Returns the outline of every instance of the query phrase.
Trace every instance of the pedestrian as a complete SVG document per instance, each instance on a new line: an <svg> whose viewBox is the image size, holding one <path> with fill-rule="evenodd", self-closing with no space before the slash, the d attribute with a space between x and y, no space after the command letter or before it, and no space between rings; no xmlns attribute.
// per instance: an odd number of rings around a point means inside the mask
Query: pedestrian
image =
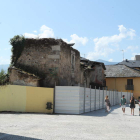
<svg viewBox="0 0 140 140"><path fill-rule="evenodd" d="M125 95L123 95L121 99L120 106L122 107L123 115L125 113L126 101L125 97L124 99Z"/></svg>
<svg viewBox="0 0 140 140"><path fill-rule="evenodd" d="M130 102L131 114L131 116L133 111L133 115L134 117L134 112L135 104L135 100L133 96L132 96L130 100Z"/></svg>
<svg viewBox="0 0 140 140"><path fill-rule="evenodd" d="M105 97L106 108L106 112L109 112L110 110L110 102L108 96Z"/></svg>

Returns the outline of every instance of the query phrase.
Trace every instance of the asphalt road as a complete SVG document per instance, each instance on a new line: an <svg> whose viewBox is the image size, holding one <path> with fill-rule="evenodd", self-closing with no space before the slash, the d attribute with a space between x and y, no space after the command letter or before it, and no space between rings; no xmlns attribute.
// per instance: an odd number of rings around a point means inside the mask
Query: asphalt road
<svg viewBox="0 0 140 140"><path fill-rule="evenodd" d="M135 116L131 116L129 105L126 109L126 113L124 116L123 114L120 107L119 106L115 106L111 109L110 113L105 113L104 109L100 110L91 112L80 115L65 115L55 114L51 115L45 114L21 113L12 113L6 112L8 113L2 112L0 114L0 140L23 140L21 139L28 140L36 140L40 139L49 140L105 140L103 139L110 140L121 140L119 139L126 140L135 140L135 139L139 140L140 138L140 117L138 113L139 113L138 106L136 107L135 112Z"/></svg>

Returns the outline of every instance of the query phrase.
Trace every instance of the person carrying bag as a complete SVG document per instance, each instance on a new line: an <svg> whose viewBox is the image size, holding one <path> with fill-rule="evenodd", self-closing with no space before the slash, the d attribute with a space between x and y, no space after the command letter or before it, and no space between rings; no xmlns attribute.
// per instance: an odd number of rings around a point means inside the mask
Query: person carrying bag
<svg viewBox="0 0 140 140"><path fill-rule="evenodd" d="M130 102L131 114L131 116L133 111L133 115L134 117L134 112L135 104L135 100L133 96L132 95Z"/></svg>

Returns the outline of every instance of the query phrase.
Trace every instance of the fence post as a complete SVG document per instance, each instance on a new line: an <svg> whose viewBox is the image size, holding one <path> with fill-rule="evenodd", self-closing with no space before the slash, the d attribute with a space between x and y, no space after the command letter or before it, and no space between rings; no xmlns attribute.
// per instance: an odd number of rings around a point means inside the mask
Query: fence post
<svg viewBox="0 0 140 140"><path fill-rule="evenodd" d="M109 98L111 102L110 93L110 88L109 90Z"/></svg>
<svg viewBox="0 0 140 140"><path fill-rule="evenodd" d="M127 93L127 98L126 102L128 105L128 90Z"/></svg>
<svg viewBox="0 0 140 140"><path fill-rule="evenodd" d="M100 108L100 86L99 88L99 110Z"/></svg>
<svg viewBox="0 0 140 140"><path fill-rule="evenodd" d="M119 101L118 91L117 89L117 106Z"/></svg>
<svg viewBox="0 0 140 140"><path fill-rule="evenodd" d="M116 96L115 98L116 94L116 90L114 90L114 105L116 105Z"/></svg>
<svg viewBox="0 0 140 140"><path fill-rule="evenodd" d="M55 100L56 88L56 81L55 84L53 95L53 113L55 113L55 102L56 98Z"/></svg>
<svg viewBox="0 0 140 140"><path fill-rule="evenodd" d="M117 89L116 92L116 106L117 104L117 99L118 101L117 94Z"/></svg>
<svg viewBox="0 0 140 140"><path fill-rule="evenodd" d="M117 99L118 101L117 94L117 89L116 92L116 106L117 104Z"/></svg>
<svg viewBox="0 0 140 140"><path fill-rule="evenodd" d="M84 104L83 109L83 113L85 113L85 89L86 91L85 86L87 84L84 84Z"/></svg>
<svg viewBox="0 0 140 140"><path fill-rule="evenodd" d="M113 92L112 104L113 106L114 104L114 88L113 90L112 94Z"/></svg>
<svg viewBox="0 0 140 140"><path fill-rule="evenodd" d="M104 108L104 97L105 99L104 94L104 87L103 89L103 99L102 108Z"/></svg>
<svg viewBox="0 0 140 140"><path fill-rule="evenodd" d="M117 98L116 93L116 89L115 91L115 106L117 103L117 99L116 96Z"/></svg>
<svg viewBox="0 0 140 140"><path fill-rule="evenodd" d="M118 104L120 104L119 93L118 91Z"/></svg>
<svg viewBox="0 0 140 140"><path fill-rule="evenodd" d="M95 111L96 109L96 85L95 87Z"/></svg>
<svg viewBox="0 0 140 140"><path fill-rule="evenodd" d="M91 111L91 84L90 86L90 113Z"/></svg>

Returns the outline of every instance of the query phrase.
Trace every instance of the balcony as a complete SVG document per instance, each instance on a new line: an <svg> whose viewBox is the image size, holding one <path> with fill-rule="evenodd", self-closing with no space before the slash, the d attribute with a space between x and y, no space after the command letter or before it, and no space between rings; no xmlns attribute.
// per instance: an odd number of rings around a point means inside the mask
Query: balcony
<svg viewBox="0 0 140 140"><path fill-rule="evenodd" d="M125 89L128 90L134 90L134 85L125 85Z"/></svg>

